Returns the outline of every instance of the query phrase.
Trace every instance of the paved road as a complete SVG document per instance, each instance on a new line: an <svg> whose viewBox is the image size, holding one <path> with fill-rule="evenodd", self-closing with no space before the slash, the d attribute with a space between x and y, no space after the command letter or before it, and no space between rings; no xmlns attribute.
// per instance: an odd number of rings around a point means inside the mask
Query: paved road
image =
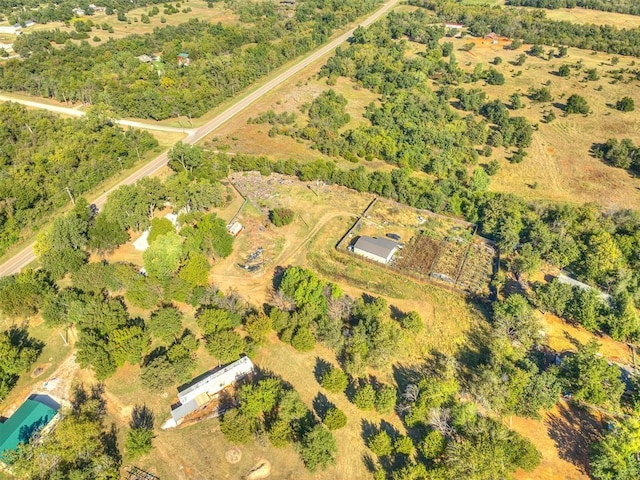
<svg viewBox="0 0 640 480"><path fill-rule="evenodd" d="M355 28L346 32L298 62L260 87L239 100L227 109L201 127L191 130L187 130L188 136L182 141L187 144L194 144L201 140L260 98L277 87L288 79L333 50L338 46L348 40L354 32ZM168 160L165 152L143 166L131 175L92 201L99 209L104 204L109 193L122 185L132 184L140 179L153 174L164 166ZM33 250L34 242L0 265L0 276L10 275L19 271L37 258ZM390 0L379 9L358 25L365 27L373 23L395 6L399 0ZM83 115L78 110L64 108L24 100L20 102L26 105L45 108L62 113L69 114L69 110L73 111L72 115ZM149 128L150 124L140 123L141 128ZM0 96L0 100L14 100ZM118 123L125 125L122 120ZM172 130L184 131L176 128ZM161 127L167 129L172 127Z"/></svg>

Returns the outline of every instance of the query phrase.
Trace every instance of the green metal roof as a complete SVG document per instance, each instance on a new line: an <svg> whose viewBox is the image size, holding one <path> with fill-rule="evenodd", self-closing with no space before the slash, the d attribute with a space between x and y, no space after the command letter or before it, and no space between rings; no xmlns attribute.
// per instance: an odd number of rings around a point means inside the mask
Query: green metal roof
<svg viewBox="0 0 640 480"><path fill-rule="evenodd" d="M33 435L50 422L57 412L56 410L36 400L27 399L11 417L5 422L0 424L0 459L4 456L5 452L16 449L20 443L27 443Z"/></svg>

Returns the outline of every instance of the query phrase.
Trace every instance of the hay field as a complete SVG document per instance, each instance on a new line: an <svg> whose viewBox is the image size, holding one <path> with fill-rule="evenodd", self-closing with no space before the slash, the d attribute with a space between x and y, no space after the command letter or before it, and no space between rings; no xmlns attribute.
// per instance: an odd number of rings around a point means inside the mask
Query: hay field
<svg viewBox="0 0 640 480"><path fill-rule="evenodd" d="M534 132L532 145L528 150L529 154L521 164L509 164L497 148L494 154L500 161L501 167L491 184L491 190L516 194L525 198L575 203L596 202L607 208L640 208L640 181L623 170L608 166L588 153L592 145L613 138L629 138L640 144L640 115L638 111L623 113L611 107L620 97L629 96L640 106L639 81L626 81L631 75L625 75L625 82L616 82L606 73L619 68L636 69L633 57L619 57L619 63L613 67L610 55L570 48L568 57L545 60L528 56L524 65L518 68L509 63L527 50L527 45L516 51L505 50L504 46L511 42L502 40L496 45L481 39L474 39L475 47L469 52L457 50L465 43L469 43L468 39L447 39L455 44L456 56L462 67L471 70L478 63L486 64L499 56L504 61L495 68L505 74L505 85L495 86L485 85L483 81L465 85L465 88L482 88L490 99L498 98L507 104L509 95L515 92L521 93L525 108L510 113L514 115L523 115L539 128ZM567 98L574 93L586 98L592 111L588 116L574 114L565 116L563 110ZM530 87L539 87L548 83L555 100L550 104L534 104L524 96ZM563 63L574 67L570 77L560 77L555 73ZM595 67L601 78L596 81L584 81L585 71ZM547 125L541 121L545 112L553 112L557 118Z"/></svg>

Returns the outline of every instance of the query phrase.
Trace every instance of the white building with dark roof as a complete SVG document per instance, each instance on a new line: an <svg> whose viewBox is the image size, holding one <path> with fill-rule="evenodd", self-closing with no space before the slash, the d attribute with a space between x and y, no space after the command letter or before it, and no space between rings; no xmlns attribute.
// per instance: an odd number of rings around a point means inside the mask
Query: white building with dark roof
<svg viewBox="0 0 640 480"><path fill-rule="evenodd" d="M353 246L353 252L366 258L383 264L388 264L399 247L398 243L392 240L386 238L382 238L365 236L360 236Z"/></svg>

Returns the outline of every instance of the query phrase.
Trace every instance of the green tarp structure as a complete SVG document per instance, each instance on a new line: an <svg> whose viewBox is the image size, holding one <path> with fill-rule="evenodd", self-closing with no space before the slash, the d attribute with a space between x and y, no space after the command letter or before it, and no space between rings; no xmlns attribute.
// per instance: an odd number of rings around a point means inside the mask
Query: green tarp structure
<svg viewBox="0 0 640 480"><path fill-rule="evenodd" d="M27 399L11 417L5 422L0 424L0 460L5 460L5 453L16 449L20 443L27 443L31 437L50 422L56 414L57 410L37 400L31 399Z"/></svg>

